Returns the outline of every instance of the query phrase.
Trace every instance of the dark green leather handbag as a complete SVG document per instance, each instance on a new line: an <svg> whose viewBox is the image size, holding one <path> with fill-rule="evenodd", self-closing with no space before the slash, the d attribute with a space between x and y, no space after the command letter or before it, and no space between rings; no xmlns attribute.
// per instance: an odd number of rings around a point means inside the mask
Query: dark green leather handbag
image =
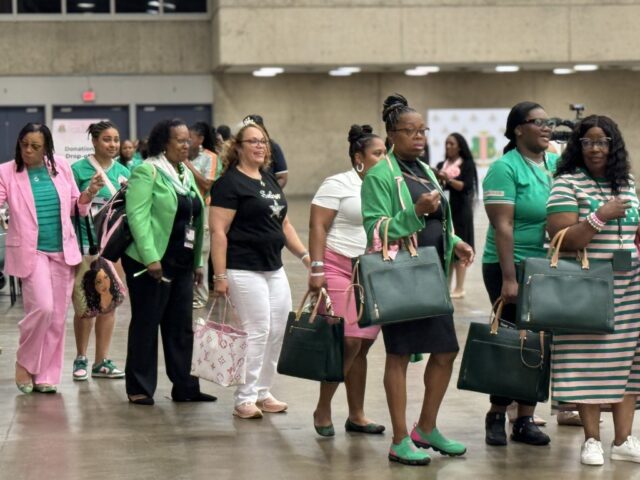
<svg viewBox="0 0 640 480"><path fill-rule="evenodd" d="M344 349L344 319L334 315L328 295L323 288L311 308L303 309L310 292L306 293L297 312L290 312L287 323L277 369L280 374L317 381L336 382L344 381L343 367ZM325 313L318 313L318 308L324 299Z"/></svg>
<svg viewBox="0 0 640 480"><path fill-rule="evenodd" d="M542 332L535 333L507 328L498 328L503 304L501 300L496 303L490 324L471 322L462 359L457 385L458 389L467 390L532 402L545 402L549 396L550 370L550 347L551 335Z"/></svg>
<svg viewBox="0 0 640 480"><path fill-rule="evenodd" d="M528 258L524 260L520 271L519 288L516 312L516 327L536 331L542 330L557 333L607 334L613 332L615 327L614 310L614 288L612 263L608 261L589 261L586 249L581 252L578 259L559 258L562 242L568 229L563 229L554 236L550 245L548 258Z"/></svg>
<svg viewBox="0 0 640 480"><path fill-rule="evenodd" d="M389 255L388 240L389 219L386 219L382 243L382 252L364 254L357 258L354 274L354 290L360 295L359 302L360 306L358 323L360 327L399 323L453 313L453 306L450 297L446 279L439 256L435 247L420 247L416 249L410 239L400 240L407 250L400 249L394 259Z"/></svg>

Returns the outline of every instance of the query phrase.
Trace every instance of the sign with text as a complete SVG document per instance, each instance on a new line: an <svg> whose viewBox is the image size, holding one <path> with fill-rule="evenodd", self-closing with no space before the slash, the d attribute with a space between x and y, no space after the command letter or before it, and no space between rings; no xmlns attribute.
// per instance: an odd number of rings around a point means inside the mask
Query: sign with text
<svg viewBox="0 0 640 480"><path fill-rule="evenodd" d="M52 125L52 132L56 154L64 156L69 164L73 164L78 160L94 152L94 148L90 138L87 132L87 128L93 123L102 121L102 119L54 119Z"/></svg>

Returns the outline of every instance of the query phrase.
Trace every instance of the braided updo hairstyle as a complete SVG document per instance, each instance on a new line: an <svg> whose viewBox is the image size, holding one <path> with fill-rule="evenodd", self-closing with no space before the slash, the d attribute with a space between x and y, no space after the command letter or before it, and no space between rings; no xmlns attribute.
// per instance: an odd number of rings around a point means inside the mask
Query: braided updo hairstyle
<svg viewBox="0 0 640 480"><path fill-rule="evenodd" d="M385 123L386 132L389 133L395 130L401 116L408 113L416 112L416 110L408 106L408 101L404 96L398 93L394 93L386 98L383 104L382 118Z"/></svg>
<svg viewBox="0 0 640 480"><path fill-rule="evenodd" d="M366 148L370 145L372 139L379 138L379 136L373 133L373 128L369 125L364 125L352 124L348 133L349 149L349 156L354 167L355 167L355 156L358 152L364 156Z"/></svg>

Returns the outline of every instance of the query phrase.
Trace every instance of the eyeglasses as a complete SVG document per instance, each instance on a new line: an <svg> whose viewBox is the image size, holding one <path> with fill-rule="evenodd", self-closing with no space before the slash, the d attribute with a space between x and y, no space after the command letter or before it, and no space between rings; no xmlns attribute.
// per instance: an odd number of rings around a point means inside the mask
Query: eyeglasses
<svg viewBox="0 0 640 480"><path fill-rule="evenodd" d="M603 137L596 140L592 140L588 138L580 138L579 140L583 149L591 149L595 147L605 150L608 149L611 141L611 137Z"/></svg>
<svg viewBox="0 0 640 480"><path fill-rule="evenodd" d="M405 128L392 130L392 132L402 132L406 134L406 135L410 137L414 137L419 134L422 136L426 137L430 129L427 127L417 129L413 128Z"/></svg>
<svg viewBox="0 0 640 480"><path fill-rule="evenodd" d="M20 146L24 149L30 148L36 152L40 150L44 146L37 144L25 142L20 142Z"/></svg>
<svg viewBox="0 0 640 480"><path fill-rule="evenodd" d="M532 124L539 128L546 127L551 129L555 128L556 124L556 121L552 119L538 118L533 118L535 119L530 119L523 122L523 124Z"/></svg>
<svg viewBox="0 0 640 480"><path fill-rule="evenodd" d="M257 145L265 146L268 144L268 140L264 139L258 139L252 138L254 139L243 140L239 142L242 143L248 143L253 146L259 146Z"/></svg>
<svg viewBox="0 0 640 480"><path fill-rule="evenodd" d="M175 138L170 138L180 145L191 145L191 140L189 139L180 139L173 137Z"/></svg>

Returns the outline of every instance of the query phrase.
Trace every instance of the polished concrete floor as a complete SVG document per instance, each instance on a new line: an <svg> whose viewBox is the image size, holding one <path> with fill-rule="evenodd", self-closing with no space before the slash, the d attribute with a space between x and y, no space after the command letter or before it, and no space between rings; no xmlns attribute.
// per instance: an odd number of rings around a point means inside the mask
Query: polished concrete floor
<svg viewBox="0 0 640 480"><path fill-rule="evenodd" d="M484 444L484 417L488 403L486 396L455 389L460 356L439 417L439 427L447 435L466 443L469 452L462 458L450 458L435 454L429 467L407 467L389 463L386 456L392 435L366 436L345 433L342 427L347 414L343 387L337 393L333 408L336 437L327 439L316 436L312 424L312 415L317 397L318 385L311 382L282 376L277 377L274 392L277 397L289 402L290 408L287 414L268 415L262 420L239 420L232 417L232 391L202 381L202 390L220 397L215 404L175 404L168 398L170 386L161 363L155 407L135 406L127 403L123 380L91 380L75 384L71 379L71 366L75 351L70 313L67 334L64 378L57 395L21 395L14 385L14 365L18 323L22 310L20 301L11 309L8 296L0 299L0 419L0 480L67 479L279 479L321 478L340 479L501 479L538 480L555 478L586 479L640 479L640 465L606 460L604 467L584 467L578 462L583 430L575 427L558 427L546 404L539 406L538 413L550 421L546 429L552 439L551 446L531 447L511 443L506 447L489 447ZM470 270L464 299L455 301L457 328L460 344L464 345L469 322L486 320L489 309L478 261ZM370 352L366 409L369 417L390 426L382 382L384 351L381 338ZM409 367L408 421L412 423L417 419L422 397L423 362ZM112 360L124 367L129 309L126 305L120 309L112 350ZM299 302L305 289L305 273L298 260L286 253L286 268L292 285L294 304ZM307 238L308 199L291 200L290 215L301 236ZM613 434L610 414L604 414L602 437L606 452ZM486 223L480 210L477 221L478 248L481 252Z"/></svg>

